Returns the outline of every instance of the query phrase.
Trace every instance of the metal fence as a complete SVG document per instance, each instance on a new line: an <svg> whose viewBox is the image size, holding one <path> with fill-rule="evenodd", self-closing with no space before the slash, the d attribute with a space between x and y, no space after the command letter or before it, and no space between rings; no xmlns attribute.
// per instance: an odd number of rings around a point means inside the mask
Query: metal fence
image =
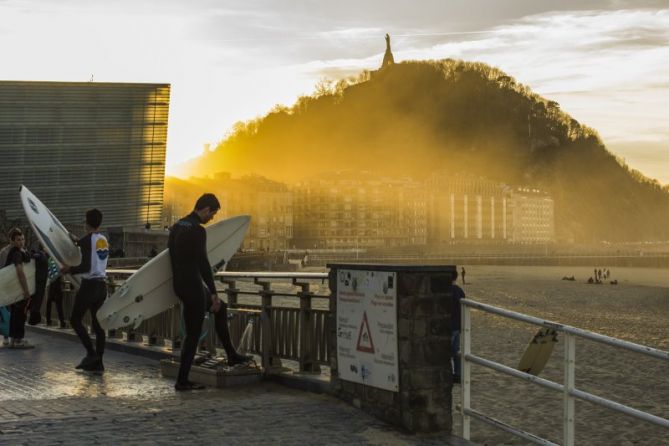
<svg viewBox="0 0 669 446"><path fill-rule="evenodd" d="M228 304L230 334L234 345L239 345L244 331L248 328L245 346L248 352L261 355L263 366L268 370L281 364L281 359L298 361L300 371L319 372L321 365L329 365L327 320L329 313L330 292L327 283L327 273L274 273L252 272L220 272L215 275L219 293ZM177 349L183 336L180 307L176 306L143 322L137 328L129 327L119 330L110 330L107 335L111 338L121 338L129 342L142 342L148 345L164 346L168 349ZM222 347L216 337L212 317L205 321L206 334L199 347L211 352ZM110 294L132 274L133 270L113 270L108 270ZM75 295L66 281L63 306L66 315L70 315ZM87 314L84 323L90 327L90 318Z"/></svg>
<svg viewBox="0 0 669 446"><path fill-rule="evenodd" d="M669 352L659 350L580 329L492 306L463 298L461 315L462 321L461 354L463 360L461 364L461 393L462 437L470 440L470 417L474 418L529 441L542 445L555 445L555 443L514 427L471 408L471 364L476 364L563 393L563 445L570 446L574 445L575 425L575 400L580 399L669 429L669 420L627 406L575 388L575 341L578 337L650 356L669 363ZM561 384L529 374L490 360L471 354L471 308L511 319L556 330L563 333L565 341L564 362L564 380Z"/></svg>

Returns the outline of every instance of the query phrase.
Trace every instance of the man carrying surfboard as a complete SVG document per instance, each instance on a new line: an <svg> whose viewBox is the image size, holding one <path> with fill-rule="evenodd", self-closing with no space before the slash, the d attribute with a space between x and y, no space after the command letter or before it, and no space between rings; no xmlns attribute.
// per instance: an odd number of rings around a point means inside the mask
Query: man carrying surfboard
<svg viewBox="0 0 669 446"><path fill-rule="evenodd" d="M173 288L180 301L183 312L185 335L182 345L179 371L175 387L177 391L204 389L204 386L189 381L188 377L195 355L206 310L214 314L216 332L225 350L229 366L247 362L252 358L238 354L231 342L227 321L227 305L218 298L211 266L208 259L206 245L206 231L202 225L212 220L220 208L219 200L210 192L198 198L192 213L175 223L170 230L168 245L173 275Z"/></svg>
<svg viewBox="0 0 669 446"><path fill-rule="evenodd" d="M102 214L97 208L86 211L86 226L87 234L78 241L82 256L81 264L75 267L63 266L60 271L64 274L82 274L81 286L76 295L71 316L71 325L79 337L88 354L76 368L87 371L98 372L104 372L103 358L105 343L105 332L101 327L96 316L98 310L105 300L107 295L106 274L107 263L109 254L109 246L107 240L99 231L102 220ZM83 315L90 310L92 324L96 337L96 347L94 348L91 340L82 322Z"/></svg>
<svg viewBox="0 0 669 446"><path fill-rule="evenodd" d="M26 277L23 268L23 264L30 262L30 255L24 250L25 238L22 232L19 228L13 228L9 234L10 241L12 246L8 252L6 262L4 266L14 265L23 293L24 299L18 302L13 303L10 307L9 333L9 348L23 349L35 347L24 339L25 335L26 309L30 301L30 294Z"/></svg>

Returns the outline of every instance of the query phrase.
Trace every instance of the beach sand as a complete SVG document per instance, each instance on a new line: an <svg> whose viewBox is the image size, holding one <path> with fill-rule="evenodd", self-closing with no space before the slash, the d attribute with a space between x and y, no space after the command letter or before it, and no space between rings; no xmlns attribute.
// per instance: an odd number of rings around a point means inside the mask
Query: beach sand
<svg viewBox="0 0 669 446"><path fill-rule="evenodd" d="M619 285L584 283L593 273L593 268L579 267L534 267L466 266L467 286L458 281L470 299L664 350L669 350L669 269L613 268L610 280L618 279ZM637 408L669 419L669 362L583 339L576 339L576 388ZM478 411L555 442L562 443L563 394L476 365L472 366L472 407ZM669 430L582 401L576 400L576 443L584 445L669 445ZM474 310L472 316L473 332L472 353L515 368L537 327ZM472 440L481 444L494 445L530 443L472 419ZM563 342L558 342L549 362L540 377L563 383ZM454 415L455 432L459 434L460 418ZM454 400L458 405L460 386L455 385ZM575 275L576 281L562 281L561 277Z"/></svg>

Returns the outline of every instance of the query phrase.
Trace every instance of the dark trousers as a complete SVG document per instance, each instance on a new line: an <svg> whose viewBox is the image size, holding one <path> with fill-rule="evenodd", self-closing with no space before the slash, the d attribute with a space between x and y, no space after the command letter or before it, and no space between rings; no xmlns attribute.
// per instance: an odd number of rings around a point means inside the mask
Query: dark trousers
<svg viewBox="0 0 669 446"><path fill-rule="evenodd" d="M35 325L41 322L41 312L40 312L43 301L46 288L46 282L38 281L36 285L35 293L31 297L30 303L28 309L30 310L30 314L28 322L31 325Z"/></svg>
<svg viewBox="0 0 669 446"><path fill-rule="evenodd" d="M29 302L28 300L22 300L22 301L15 303L10 306L10 312L11 312L9 324L9 337L16 339L21 339L25 337L26 309Z"/></svg>
<svg viewBox="0 0 669 446"><path fill-rule="evenodd" d="M50 285L47 297L46 310L46 319L47 323L51 322L52 307L52 303L55 304L57 313L58 313L58 318L60 322L65 322L63 307L63 301L62 282L59 278Z"/></svg>
<svg viewBox="0 0 669 446"><path fill-rule="evenodd" d="M183 312L185 335L182 343L179 374L176 382L185 383L188 381L188 377L196 352L202 329L205 312L211 307L210 295L207 289L196 287L193 292L176 292L180 300ZM220 310L213 314L215 323L215 327L217 335L226 352L228 359L238 355L231 342L229 330L227 322L227 306L222 301Z"/></svg>
<svg viewBox="0 0 669 446"><path fill-rule="evenodd" d="M70 321L72 327L79 337L86 350L88 355L102 357L105 345L105 332L99 324L96 315L98 310L104 302L107 295L106 283L102 280L83 280L80 288L76 295ZM92 324L96 338L96 348L94 349L90 338L83 325L82 320L86 311L90 311Z"/></svg>

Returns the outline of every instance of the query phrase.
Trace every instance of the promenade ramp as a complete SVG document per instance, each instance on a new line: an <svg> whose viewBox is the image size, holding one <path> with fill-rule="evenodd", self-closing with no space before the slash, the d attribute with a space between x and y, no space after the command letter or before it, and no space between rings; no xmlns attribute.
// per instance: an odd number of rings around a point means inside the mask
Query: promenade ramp
<svg viewBox="0 0 669 446"><path fill-rule="evenodd" d="M446 435L419 436L400 431L353 407L325 394L317 394L291 388L270 381L240 387L179 393L173 390L173 381L160 376L157 359L110 350L105 355L106 372L101 377L74 370L84 351L71 330L62 330L60 336L55 336L48 329L30 327L26 336L37 348L29 350L12 350L0 347L0 445L75 445L79 444L120 445L220 444L225 445L443 445L465 446L471 443Z"/></svg>

